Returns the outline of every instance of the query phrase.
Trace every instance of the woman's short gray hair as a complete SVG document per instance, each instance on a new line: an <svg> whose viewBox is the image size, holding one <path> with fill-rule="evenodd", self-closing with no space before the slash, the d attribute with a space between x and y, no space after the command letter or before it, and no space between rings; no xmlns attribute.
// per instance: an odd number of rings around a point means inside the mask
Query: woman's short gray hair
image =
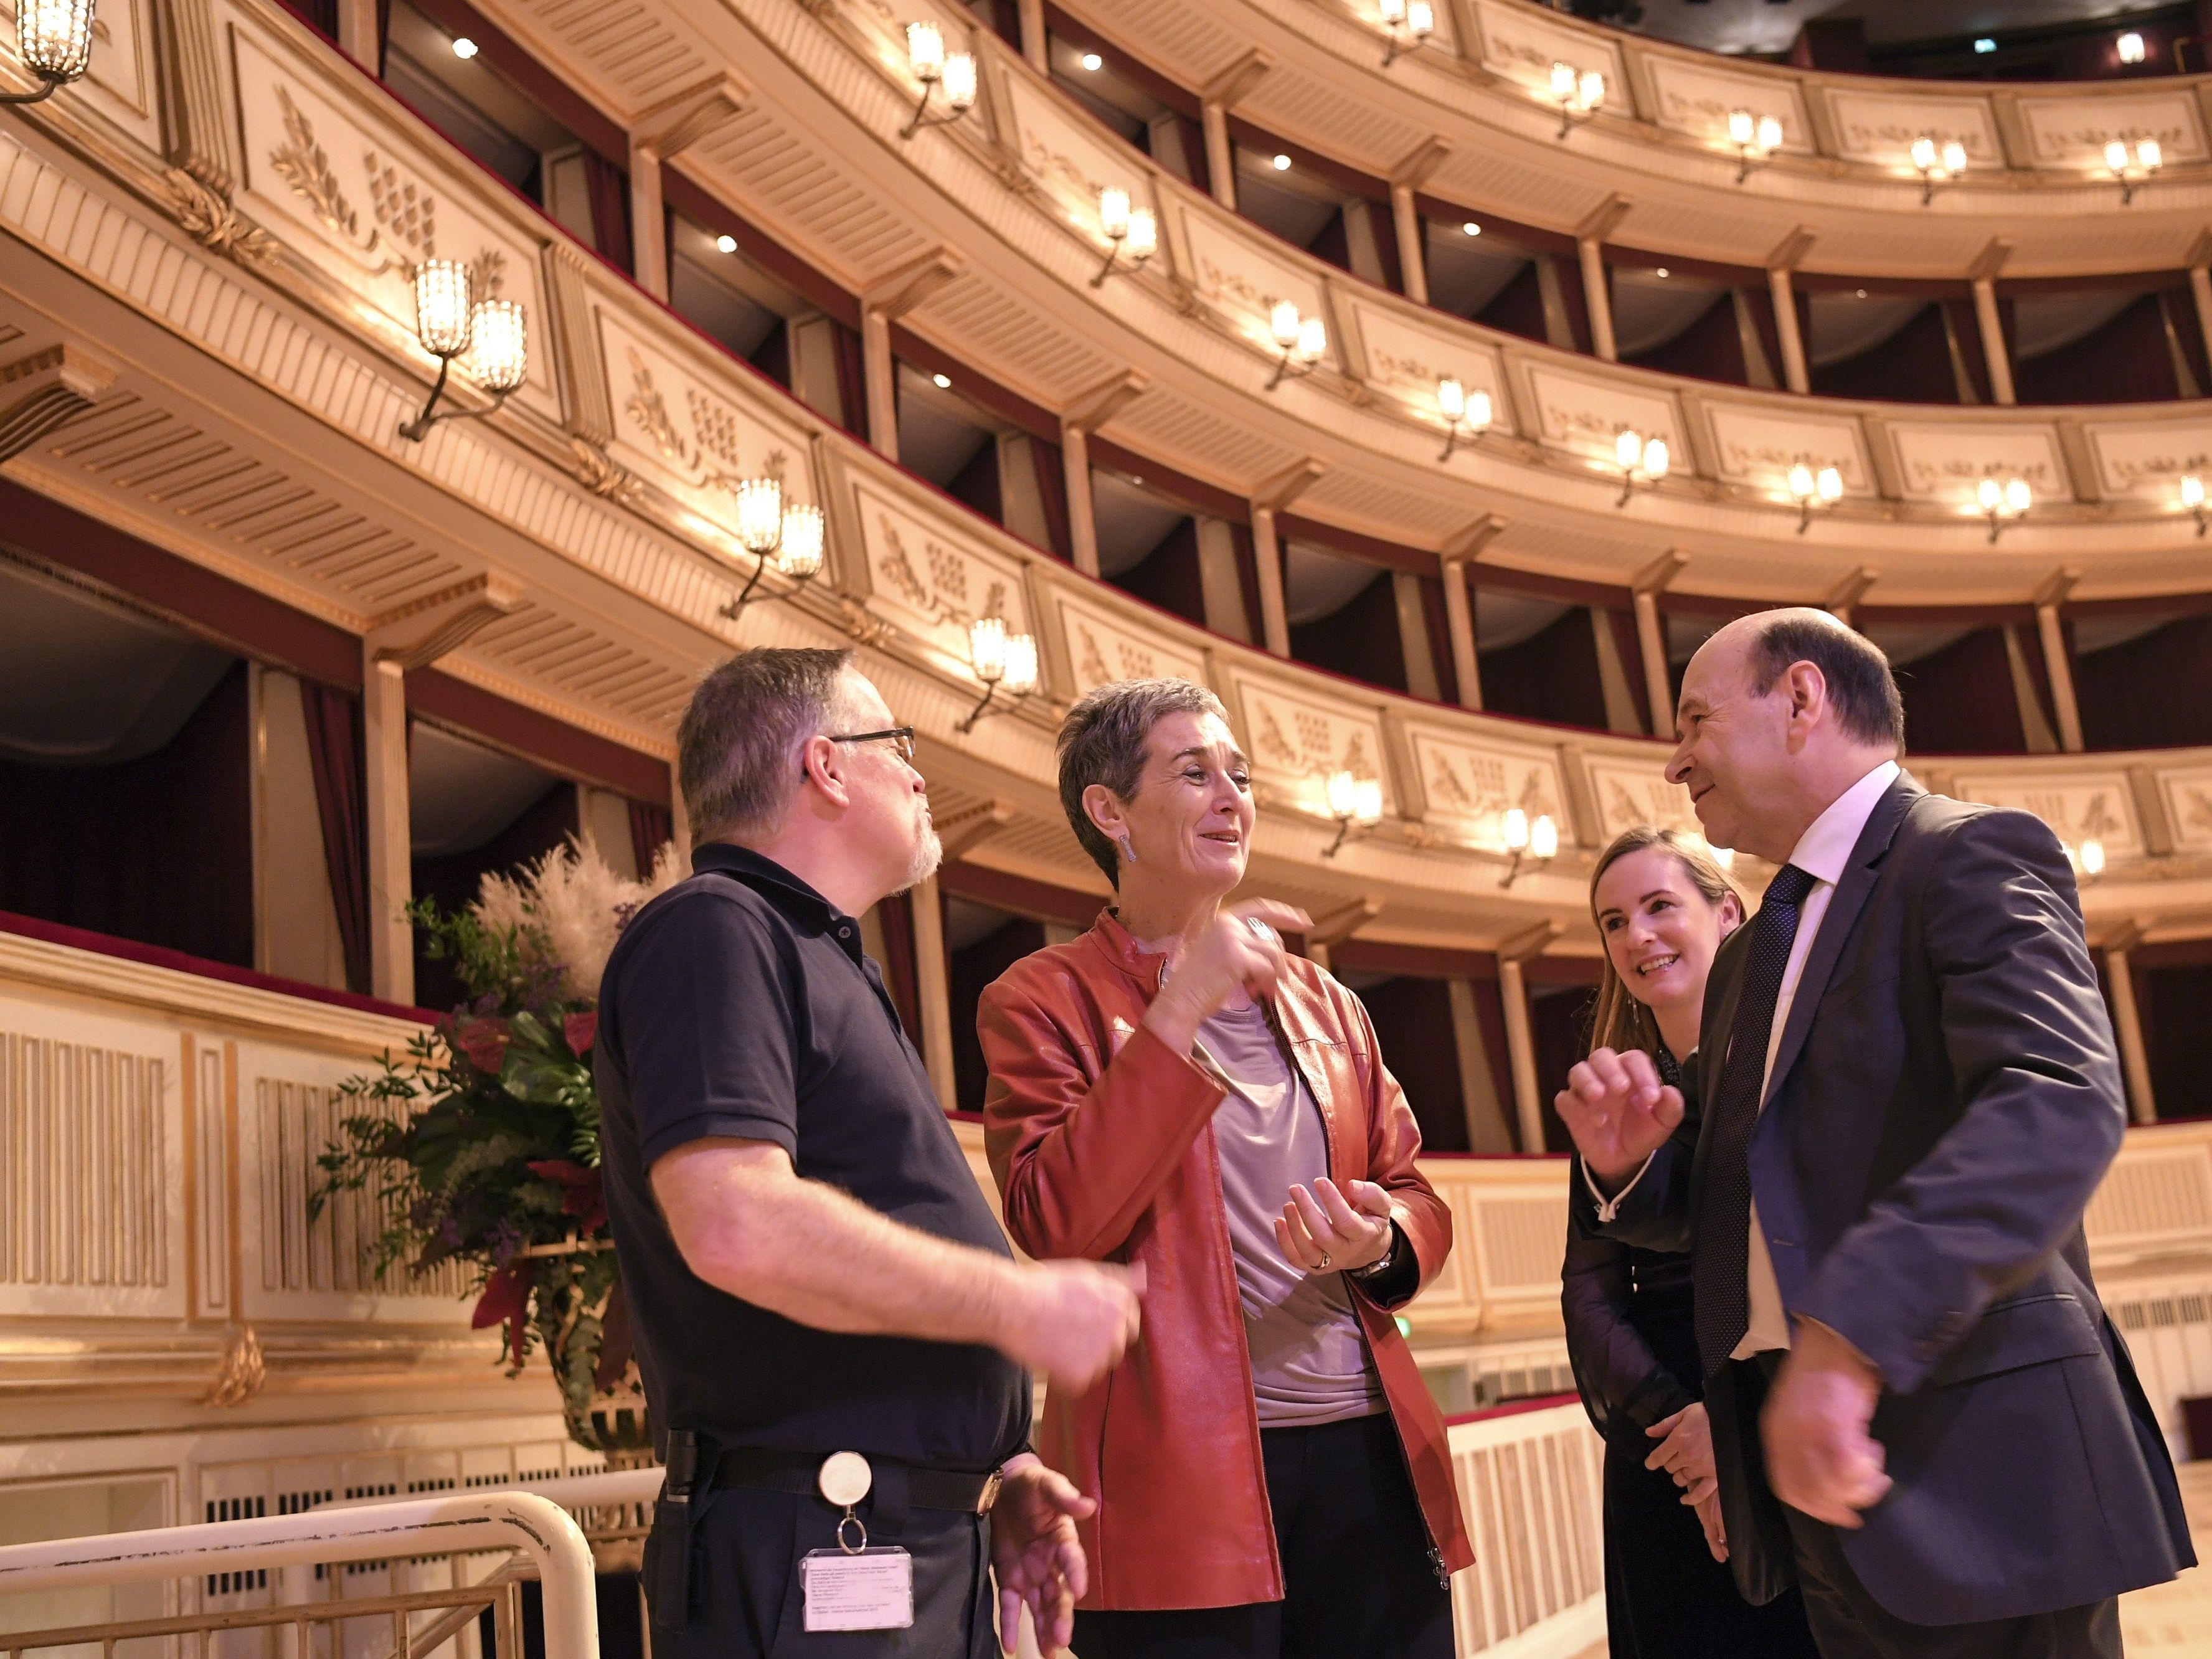
<svg viewBox="0 0 2212 1659"><path fill-rule="evenodd" d="M1101 785L1124 802L1134 793L1140 778L1148 733L1159 719L1174 713L1212 714L1227 721L1226 710L1212 690L1183 678L1156 678L1109 683L1084 694L1066 716L1057 741L1059 791L1064 811L1080 844L1118 890L1118 849L1092 823L1082 803L1085 792L1092 784Z"/></svg>

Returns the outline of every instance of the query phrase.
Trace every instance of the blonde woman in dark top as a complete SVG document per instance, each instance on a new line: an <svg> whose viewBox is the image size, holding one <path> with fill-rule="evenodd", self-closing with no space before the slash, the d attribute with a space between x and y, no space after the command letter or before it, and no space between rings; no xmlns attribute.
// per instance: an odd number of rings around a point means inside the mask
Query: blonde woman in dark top
<svg viewBox="0 0 2212 1659"><path fill-rule="evenodd" d="M1608 1632L1613 1659L1743 1654L1773 1659L1816 1655L1796 1589L1762 1607L1744 1601L1729 1574L1693 1330L1690 1261L1687 1255L1645 1250L1592 1235L1571 1222L1563 1273L1563 1304L1570 1353L1585 1407L1606 1442L1604 1516ZM1720 942L1745 919L1745 902L1708 850L1668 830L1641 825L1624 832L1602 854L1594 871L1590 907L1607 953L1589 1046L1650 1052L1664 1079L1680 1087L1697 1043L1706 980Z"/></svg>

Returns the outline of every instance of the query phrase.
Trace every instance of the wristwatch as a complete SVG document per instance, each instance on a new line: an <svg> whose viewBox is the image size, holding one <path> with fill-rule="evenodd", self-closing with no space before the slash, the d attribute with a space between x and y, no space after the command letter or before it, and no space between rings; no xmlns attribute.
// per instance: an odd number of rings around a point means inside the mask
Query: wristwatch
<svg viewBox="0 0 2212 1659"><path fill-rule="evenodd" d="M1402 1235L1395 1221L1390 1223L1391 1231L1390 1243L1382 1255L1364 1267L1346 1270L1346 1276L1357 1280L1367 1280L1380 1277L1394 1267L1402 1240Z"/></svg>

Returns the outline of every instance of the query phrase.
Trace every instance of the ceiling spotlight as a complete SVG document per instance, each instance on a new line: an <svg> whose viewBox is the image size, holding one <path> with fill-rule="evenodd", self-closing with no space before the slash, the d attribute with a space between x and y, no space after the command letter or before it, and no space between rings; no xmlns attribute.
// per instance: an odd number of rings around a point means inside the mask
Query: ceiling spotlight
<svg viewBox="0 0 2212 1659"><path fill-rule="evenodd" d="M470 37L463 36L453 39L452 45L453 52L458 58L465 61L476 57L480 50L477 44Z"/></svg>
<svg viewBox="0 0 2212 1659"><path fill-rule="evenodd" d="M1097 72L1103 68L1103 58L1095 52L1083 53L1079 60L1082 68L1087 72Z"/></svg>
<svg viewBox="0 0 2212 1659"><path fill-rule="evenodd" d="M2146 60L2146 48L2143 38L2140 33L2130 31L2118 36L2116 44L2118 58L2120 63L2128 65L2139 65Z"/></svg>
<svg viewBox="0 0 2212 1659"><path fill-rule="evenodd" d="M735 237L727 234L718 234L715 240L715 245L718 251L725 254L732 254L737 251L738 245Z"/></svg>
<svg viewBox="0 0 2212 1659"><path fill-rule="evenodd" d="M951 383L947 376L940 373L932 375L933 384L939 390L950 389Z"/></svg>
<svg viewBox="0 0 2212 1659"><path fill-rule="evenodd" d="M1988 37L1977 37L1972 43L1972 51L1978 55L1984 55L1996 52L1996 44L1994 39Z"/></svg>
<svg viewBox="0 0 2212 1659"><path fill-rule="evenodd" d="M1291 159L1288 155L1279 153L1273 157L1273 165L1275 170L1279 171L1288 170L1291 165Z"/></svg>
<svg viewBox="0 0 2212 1659"><path fill-rule="evenodd" d="M1655 268L1655 274L1657 278L1663 280L1668 278L1669 275L1669 270L1668 267L1662 266Z"/></svg>
<svg viewBox="0 0 2212 1659"><path fill-rule="evenodd" d="M1476 237L1481 234L1481 227L1478 222L1470 221L1462 224L1463 234L1469 237Z"/></svg>
<svg viewBox="0 0 2212 1659"><path fill-rule="evenodd" d="M1868 290L1862 288L1855 290L1855 298L1861 300L1868 299Z"/></svg>

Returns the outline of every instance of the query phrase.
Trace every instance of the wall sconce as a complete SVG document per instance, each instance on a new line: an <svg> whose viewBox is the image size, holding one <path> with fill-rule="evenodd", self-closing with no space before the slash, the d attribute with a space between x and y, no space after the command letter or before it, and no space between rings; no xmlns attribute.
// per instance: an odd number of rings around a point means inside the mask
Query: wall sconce
<svg viewBox="0 0 2212 1659"><path fill-rule="evenodd" d="M735 619L751 599L771 559L781 574L799 586L814 578L823 568L824 520L821 507L811 505L785 506L781 481L771 477L743 480L737 485L738 539L756 558L756 567L743 590L718 612L725 619Z"/></svg>
<svg viewBox="0 0 2212 1659"><path fill-rule="evenodd" d="M1527 862L1539 865L1549 862L1558 853L1559 836L1556 822L1547 814L1539 815L1532 821L1525 810L1518 806L1509 809L1503 817L1502 830L1505 846L1512 856L1510 864L1498 884L1502 888L1510 888Z"/></svg>
<svg viewBox="0 0 2212 1659"><path fill-rule="evenodd" d="M2106 143L2103 150L2104 164L2121 186L2123 206L2130 204L2137 185L2148 181L2162 167L2162 149L2159 141L2152 137L2137 140L2131 153L2129 143L2118 138Z"/></svg>
<svg viewBox="0 0 2212 1659"><path fill-rule="evenodd" d="M1364 834L1379 823L1382 815L1382 784L1378 779L1357 777L1346 769L1329 774L1324 787L1328 812L1338 823L1338 834L1323 853L1323 857L1334 857L1356 830Z"/></svg>
<svg viewBox="0 0 2212 1659"><path fill-rule="evenodd" d="M411 442L421 442L433 425L445 420L484 418L495 412L527 376L526 315L519 302L497 300L472 301L472 283L467 266L457 261L432 259L421 263L415 275L418 337L424 349L439 359L440 369L429 397L416 418L398 427L399 435ZM483 410L437 410L447 386L453 360L465 353L471 357L470 376L493 396Z"/></svg>
<svg viewBox="0 0 2212 1659"><path fill-rule="evenodd" d="M986 688L983 697L956 730L965 735L988 713L1003 713L1024 702L1036 688L1039 678L1039 662L1036 640L1029 634L1008 635L1003 618L988 617L976 619L970 625L971 670ZM994 708L994 701L1002 688L1011 701Z"/></svg>
<svg viewBox="0 0 2212 1659"><path fill-rule="evenodd" d="M2206 535L2209 526L2212 526L2212 518L2208 517L2204 484L2201 477L2194 473L2182 476L2179 486L2179 500L2184 508L2192 513L2197 526L2197 536L2201 538Z"/></svg>
<svg viewBox="0 0 2212 1659"><path fill-rule="evenodd" d="M1382 64L1387 70L1399 56L1425 40L1434 30L1434 13L1431 0L1379 0L1380 17L1389 35L1389 45Z"/></svg>
<svg viewBox="0 0 2212 1659"><path fill-rule="evenodd" d="M1968 163L1964 143L1955 140L1939 142L1932 136L1923 135L1913 140L1909 151L1911 161L1923 179L1923 206L1929 204L1936 185L1962 175Z"/></svg>
<svg viewBox="0 0 2212 1659"><path fill-rule="evenodd" d="M1668 445L1661 438L1644 439L1632 429L1624 428L1616 436L1615 459L1624 475L1623 489L1616 502L1616 507L1625 507L1636 488L1653 488L1668 473L1670 461Z"/></svg>
<svg viewBox="0 0 2212 1659"><path fill-rule="evenodd" d="M17 0L19 55L23 66L35 75L40 83L36 91L19 94L0 94L0 104L25 105L43 101L61 87L82 78L88 66L94 36L94 0Z"/></svg>
<svg viewBox="0 0 2212 1659"><path fill-rule="evenodd" d="M1150 209L1132 209L1127 191L1109 185L1099 191L1100 229L1110 245L1105 262L1089 285L1097 289L1118 267L1132 272L1142 267L1158 250L1157 218ZM1126 255L1127 265L1120 264Z"/></svg>
<svg viewBox="0 0 2212 1659"><path fill-rule="evenodd" d="M1321 318L1301 318L1294 304L1285 300L1273 302L1270 308L1270 330L1274 342L1282 353L1266 389L1271 392L1285 379L1297 378L1312 372L1327 349L1326 328Z"/></svg>
<svg viewBox="0 0 2212 1659"><path fill-rule="evenodd" d="M1597 70L1577 71L1573 65L1556 60L1550 68L1549 82L1550 97L1561 107L1562 121L1557 137L1564 141L1574 126L1592 118L1602 105L1606 90L1603 76Z"/></svg>
<svg viewBox="0 0 2212 1659"><path fill-rule="evenodd" d="M1727 118L1729 140L1739 150L1740 167L1736 183L1742 185L1755 165L1763 164L1783 143L1783 126L1778 118L1771 115L1754 116L1748 109L1732 110Z"/></svg>
<svg viewBox="0 0 2212 1659"><path fill-rule="evenodd" d="M2069 862L2078 878L2085 884L2094 881L2103 873L2106 864L2106 854L2100 840L2088 837L2077 845L2070 842L2063 843Z"/></svg>
<svg viewBox="0 0 2212 1659"><path fill-rule="evenodd" d="M1990 525L1989 541L1994 544L2005 525L2025 516L2032 503L2032 491L2024 479L2016 476L2005 480L2002 485L1994 477L1984 477L1976 487L1978 505Z"/></svg>
<svg viewBox="0 0 2212 1659"><path fill-rule="evenodd" d="M1449 461L1463 434L1470 441L1481 435L1492 422L1493 410L1490 392L1480 389L1470 395L1456 378L1445 377L1437 382L1437 405L1447 428L1447 442L1439 457L1439 462Z"/></svg>
<svg viewBox="0 0 2212 1659"><path fill-rule="evenodd" d="M946 53L940 27L933 21L914 21L906 26L910 70L923 88L913 115L898 136L908 140L924 126L948 124L961 118L974 104L979 89L975 58L969 53ZM946 95L947 112L939 115L929 114L933 96L941 84Z"/></svg>
<svg viewBox="0 0 2212 1659"><path fill-rule="evenodd" d="M1838 468L1826 465L1816 471L1802 459L1794 462L1788 471L1787 485L1792 499L1799 505L1801 514L1798 534L1805 533L1816 507L1823 510L1832 507L1841 498L1843 489Z"/></svg>

